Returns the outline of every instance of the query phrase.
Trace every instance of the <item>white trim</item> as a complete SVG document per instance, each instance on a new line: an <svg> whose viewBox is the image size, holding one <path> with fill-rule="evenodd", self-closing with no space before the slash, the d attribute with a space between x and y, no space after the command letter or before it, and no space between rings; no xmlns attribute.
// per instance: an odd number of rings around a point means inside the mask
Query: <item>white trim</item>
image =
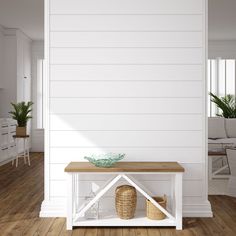
<svg viewBox="0 0 236 236"><path fill-rule="evenodd" d="M183 217L213 217L213 215L210 202L208 200L204 203L194 204L184 204L183 207Z"/></svg>
<svg viewBox="0 0 236 236"><path fill-rule="evenodd" d="M61 202L57 202L49 201L44 200L41 205L41 209L40 212L39 217L66 217L66 202L65 204Z"/></svg>
<svg viewBox="0 0 236 236"><path fill-rule="evenodd" d="M203 41L205 45L204 56L204 63L203 68L204 66L203 75L203 86L204 90L203 97L203 113L204 117L203 126L203 155L204 159L203 162L205 165L205 170L204 175L205 182L203 191L204 191L203 195L207 203L207 213L205 213L211 217L212 217L213 214L211 209L211 205L209 201L208 200L208 109L208 100L207 102L208 96L208 91L207 74L208 50L208 0L205 0L205 2L204 11L205 11L203 23ZM200 206L198 211L197 209L196 216L200 214L198 213L202 211L204 217L204 210L203 213Z"/></svg>
<svg viewBox="0 0 236 236"><path fill-rule="evenodd" d="M58 204L51 203L50 200L50 148L49 150L50 145L49 130L50 130L49 123L49 115L50 111L49 104L49 78L50 80L49 73L49 44L50 41L49 36L49 12L50 0L44 0L44 56L45 64L44 73L45 71L44 78L45 78L44 83L44 108L45 106L44 121L45 128L44 135L44 189L44 200L42 203L40 215L41 216L48 212L53 212L54 216L61 216L62 212L63 212Z"/></svg>

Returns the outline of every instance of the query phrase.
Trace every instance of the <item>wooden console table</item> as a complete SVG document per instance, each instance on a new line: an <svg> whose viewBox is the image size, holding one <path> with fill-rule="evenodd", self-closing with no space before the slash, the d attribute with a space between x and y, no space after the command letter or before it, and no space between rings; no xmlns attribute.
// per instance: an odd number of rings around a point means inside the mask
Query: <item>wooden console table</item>
<svg viewBox="0 0 236 236"><path fill-rule="evenodd" d="M65 172L67 172L68 180L67 184L68 188L67 207L67 229L72 230L73 226L118 226L122 227L129 226L145 226L149 227L154 226L175 226L177 230L182 230L182 177L184 169L181 165L176 162L119 162L111 168L98 168L88 162L72 162L65 168ZM145 212L137 213L133 219L127 220L123 220L119 218L114 214L96 219L88 220L83 217L85 212L95 203L116 183L123 178L131 185L135 187L138 192L148 199L167 216L164 220L151 220L147 218ZM171 196L172 205L171 209L166 210L161 206L152 198L153 194L149 191L140 183L132 177L132 174L140 174L145 175L152 174L163 175L163 174L171 176ZM78 197L80 192L79 186L78 184L80 176L84 174L112 174L113 178L107 182L104 187L99 190L96 196L87 204L79 207Z"/></svg>

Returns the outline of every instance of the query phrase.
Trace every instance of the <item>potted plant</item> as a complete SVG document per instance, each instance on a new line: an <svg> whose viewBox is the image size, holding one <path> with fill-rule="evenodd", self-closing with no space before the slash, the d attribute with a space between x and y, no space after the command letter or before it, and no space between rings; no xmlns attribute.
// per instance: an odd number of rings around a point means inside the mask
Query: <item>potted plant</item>
<svg viewBox="0 0 236 236"><path fill-rule="evenodd" d="M223 97L219 97L215 95L212 93L208 94L211 96L211 102L215 103L217 107L221 110L221 113L219 114L216 115L219 116L226 118L236 118L236 105L235 96L229 94Z"/></svg>
<svg viewBox="0 0 236 236"><path fill-rule="evenodd" d="M9 112L11 115L12 119L16 120L17 121L16 134L18 136L24 136L27 134L26 129L28 120L32 118L29 113L33 110L31 108L33 104L33 102L26 102L28 103L22 102L20 102L15 104L13 103L10 104L13 106L14 110Z"/></svg>

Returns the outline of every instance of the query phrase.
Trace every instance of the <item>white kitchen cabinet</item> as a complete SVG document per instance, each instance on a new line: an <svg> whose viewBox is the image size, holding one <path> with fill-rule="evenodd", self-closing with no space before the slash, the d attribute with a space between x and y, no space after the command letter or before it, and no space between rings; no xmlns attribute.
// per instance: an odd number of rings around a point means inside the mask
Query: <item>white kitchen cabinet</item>
<svg viewBox="0 0 236 236"><path fill-rule="evenodd" d="M2 165L10 161L14 158L16 154L15 143L12 137L15 133L16 122L13 120L8 118L6 119L0 119L0 165Z"/></svg>

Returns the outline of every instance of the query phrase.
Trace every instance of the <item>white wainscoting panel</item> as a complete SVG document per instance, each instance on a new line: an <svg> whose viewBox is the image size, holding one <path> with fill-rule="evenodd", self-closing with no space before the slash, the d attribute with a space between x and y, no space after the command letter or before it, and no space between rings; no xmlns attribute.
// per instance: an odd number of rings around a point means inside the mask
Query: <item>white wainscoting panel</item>
<svg viewBox="0 0 236 236"><path fill-rule="evenodd" d="M139 114L141 115L134 114L130 114L126 115L122 114L119 115L115 114L111 114L107 115L101 114L93 115L95 114L68 114L62 115L52 114L50 117L50 124L51 130L72 130L70 131L77 130L168 130L172 131L177 130L181 131L196 130L202 130L201 121L201 115L191 115L181 114L177 115L169 114L161 115L163 114Z"/></svg>
<svg viewBox="0 0 236 236"><path fill-rule="evenodd" d="M49 107L46 137L48 141L48 152L45 159L47 176L45 180L46 191L45 200L42 205L41 216L65 216L66 186L64 168L70 161L85 161L84 156L101 153L113 152L126 154L125 161L178 161L183 165L186 171L184 175L183 196L184 216L211 216L212 212L207 197L206 150L205 73L206 51L206 0L47 0L47 24L48 30L46 34L49 70L48 95ZM156 194L169 194L169 176L158 177L151 175L147 177L141 176L137 177ZM101 176L87 175L82 178L80 184L81 194L77 197L82 199L90 192L92 183L99 188L109 176ZM102 209L113 204L112 199L115 191L110 191L100 205ZM140 206L144 208L143 199L139 197Z"/></svg>
<svg viewBox="0 0 236 236"><path fill-rule="evenodd" d="M202 15L187 15L189 14L181 15L146 15L142 14L134 15L102 15L98 14L76 15L72 15L61 14L57 15L51 15L50 22L51 31L65 31L63 32L72 31L132 31L140 31L144 32L149 31L201 31L203 27Z"/></svg>
<svg viewBox="0 0 236 236"><path fill-rule="evenodd" d="M187 14L203 14L203 6L204 1L200 0L178 0L178 4L175 0L122 0L108 0L110 1L104 0L66 0L66 5L64 0L50 0L50 9L52 14Z"/></svg>
<svg viewBox="0 0 236 236"><path fill-rule="evenodd" d="M78 65L88 64L138 64L136 65L143 64L202 64L202 49L196 48L131 48L51 48L51 64L80 64Z"/></svg>
<svg viewBox="0 0 236 236"><path fill-rule="evenodd" d="M51 32L50 43L51 47L63 47L68 48L85 47L103 47L107 48L114 47L128 47L133 48L142 47L146 48L153 47L180 47L184 48L193 47L202 47L203 45L201 32L122 32L122 34L119 32Z"/></svg>
<svg viewBox="0 0 236 236"><path fill-rule="evenodd" d="M135 113L142 114L150 113L153 114L189 114L201 114L203 108L201 103L202 99L200 98L51 98L50 101L51 113L58 114L71 114L76 113L80 114L87 113L93 114L102 113L109 114L113 113L118 114L124 113L131 114Z"/></svg>
<svg viewBox="0 0 236 236"><path fill-rule="evenodd" d="M131 147L121 147L123 148L115 147L92 147L94 148L72 147L69 148L65 147L52 147L50 150L50 163L67 163L71 161L84 161L84 156L88 156L94 153L100 154L109 152L118 153L125 153L129 161L164 161L162 160L169 161L176 161L177 158L180 163L202 163L204 158L198 158L202 156L202 148L200 147L155 147L149 148L139 147L135 148ZM68 156L70 157L68 160Z"/></svg>
<svg viewBox="0 0 236 236"><path fill-rule="evenodd" d="M50 143L52 147L169 147L167 146L176 147L198 147L202 145L202 140L201 131L142 131L126 131L50 131Z"/></svg>
<svg viewBox="0 0 236 236"><path fill-rule="evenodd" d="M51 81L59 80L60 81L92 81L125 81L164 81L201 81L201 77L203 72L203 68L202 65L51 65L50 69L51 75Z"/></svg>
<svg viewBox="0 0 236 236"><path fill-rule="evenodd" d="M174 97L202 97L202 83L199 81L188 81L180 83L177 81L150 81L149 83L145 81L111 81L113 82L105 81L102 83L99 81L94 82L92 81L69 81L71 82L66 81L52 81L50 86L51 92L51 97L90 97L132 97L162 97L160 98L167 97L169 98ZM64 91L63 93L60 91Z"/></svg>

